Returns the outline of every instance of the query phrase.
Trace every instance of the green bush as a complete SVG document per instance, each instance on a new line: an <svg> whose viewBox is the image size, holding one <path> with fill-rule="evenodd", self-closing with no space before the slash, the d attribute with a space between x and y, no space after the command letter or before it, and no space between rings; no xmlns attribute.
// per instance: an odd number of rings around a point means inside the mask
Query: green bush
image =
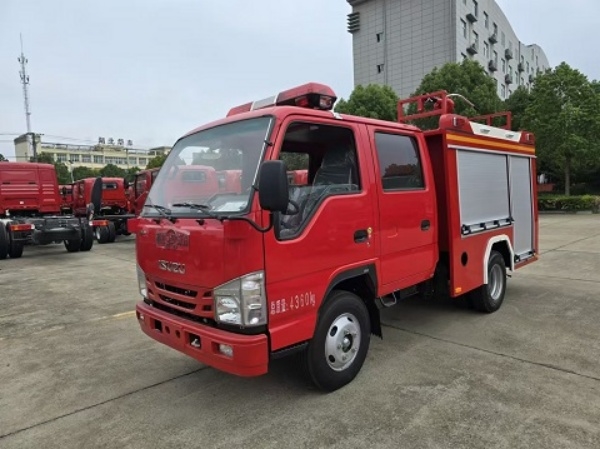
<svg viewBox="0 0 600 449"><path fill-rule="evenodd" d="M600 212L600 197L591 195L575 196L553 195L540 195L538 198L538 209L541 211L563 211L567 212L586 211L592 211L596 213Z"/></svg>

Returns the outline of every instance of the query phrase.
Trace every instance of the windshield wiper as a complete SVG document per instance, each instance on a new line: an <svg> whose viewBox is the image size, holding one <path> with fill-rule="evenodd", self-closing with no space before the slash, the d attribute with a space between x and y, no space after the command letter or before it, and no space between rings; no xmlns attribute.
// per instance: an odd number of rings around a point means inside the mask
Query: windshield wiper
<svg viewBox="0 0 600 449"><path fill-rule="evenodd" d="M192 209L200 210L208 216L208 217L223 221L224 217L217 215L210 211L210 206L203 204L194 203L188 202L183 202L181 203L176 203L171 206L174 207L186 207Z"/></svg>
<svg viewBox="0 0 600 449"><path fill-rule="evenodd" d="M170 216L171 215L171 211L170 209L160 205L154 205L151 201L147 204L144 204L143 208L152 208L158 212L161 216L162 217L174 223L175 223L176 219Z"/></svg>
<svg viewBox="0 0 600 449"><path fill-rule="evenodd" d="M171 206L174 207L185 207L193 209L208 210L210 209L210 206L204 204L200 204L187 202L182 202L184 203L176 203Z"/></svg>

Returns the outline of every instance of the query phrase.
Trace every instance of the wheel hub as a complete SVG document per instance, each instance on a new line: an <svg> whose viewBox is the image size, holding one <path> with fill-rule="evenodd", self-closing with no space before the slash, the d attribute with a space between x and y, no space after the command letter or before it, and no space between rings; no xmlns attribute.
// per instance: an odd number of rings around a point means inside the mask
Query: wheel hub
<svg viewBox="0 0 600 449"><path fill-rule="evenodd" d="M336 318L331 325L328 331L325 343L325 354L327 362L331 369L338 371L342 371L349 367L356 357L360 344L361 337L359 324L357 318L353 315L349 313L345 313Z"/></svg>

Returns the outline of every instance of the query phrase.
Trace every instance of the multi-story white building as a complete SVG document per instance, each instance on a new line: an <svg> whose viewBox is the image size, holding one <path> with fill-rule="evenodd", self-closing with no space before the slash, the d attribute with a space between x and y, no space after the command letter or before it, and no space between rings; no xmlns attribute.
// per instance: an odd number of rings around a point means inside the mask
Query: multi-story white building
<svg viewBox="0 0 600 449"><path fill-rule="evenodd" d="M122 169L135 168L144 169L150 160L155 156L167 154L171 148L167 146L145 149L136 148L132 146L118 145L101 143L94 145L85 145L45 142L41 140L39 135L35 135L35 145L38 154L43 153L50 154L56 162L62 162L73 168L79 167L100 168L112 163ZM15 153L17 162L28 162L33 155L32 144L28 135L22 135L15 139Z"/></svg>
<svg viewBox="0 0 600 449"><path fill-rule="evenodd" d="M498 4L493 0L347 0L353 10L348 16L348 31L353 35L354 85L382 84L390 85L400 97L410 96L419 85L423 77L435 67L439 67L449 62L459 62L466 58L477 60L497 83L499 98L506 99L519 86L530 87L537 73L545 71L550 65L544 51L536 44L525 45L520 41Z"/></svg>

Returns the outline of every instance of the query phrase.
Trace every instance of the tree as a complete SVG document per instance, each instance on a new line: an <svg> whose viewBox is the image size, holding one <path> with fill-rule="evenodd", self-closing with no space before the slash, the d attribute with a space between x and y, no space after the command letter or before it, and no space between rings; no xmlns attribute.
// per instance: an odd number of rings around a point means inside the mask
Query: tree
<svg viewBox="0 0 600 449"><path fill-rule="evenodd" d="M498 96L496 84L481 64L474 60L466 59L459 63L448 63L439 68L435 68L422 79L421 83L412 95L419 95L444 90L450 93L462 95L474 104L474 108L459 98L454 98L455 104L455 112L460 115L471 116L489 114L497 112L502 108L502 102Z"/></svg>
<svg viewBox="0 0 600 449"><path fill-rule="evenodd" d="M30 158L30 162L46 163L51 164L55 164L54 158L52 154L42 152L38 154L37 155L37 162L36 160L35 162L33 157Z"/></svg>
<svg viewBox="0 0 600 449"><path fill-rule="evenodd" d="M100 173L96 170L88 167L83 166L79 166L73 169L73 174L74 180L79 180L81 179L97 177Z"/></svg>
<svg viewBox="0 0 600 449"><path fill-rule="evenodd" d="M7 161L7 160L4 156L4 155L0 153L0 161Z"/></svg>
<svg viewBox="0 0 600 449"><path fill-rule="evenodd" d="M163 165L166 159L167 155L158 155L151 159L150 159L146 167L146 169L159 168Z"/></svg>
<svg viewBox="0 0 600 449"><path fill-rule="evenodd" d="M124 169L119 168L119 167L113 164L107 164L107 165L100 169L99 171L99 175L103 177L124 177L126 173Z"/></svg>
<svg viewBox="0 0 600 449"><path fill-rule="evenodd" d="M523 86L519 86L505 102L505 109L512 113L512 130L517 131L523 129L522 122L523 117L527 108L531 102L531 95L527 88Z"/></svg>
<svg viewBox="0 0 600 449"><path fill-rule="evenodd" d="M58 181L59 184L69 184L72 182L71 175L69 168L65 164L61 162L54 163Z"/></svg>
<svg viewBox="0 0 600 449"><path fill-rule="evenodd" d="M595 85L589 81L585 75L563 62L554 69L538 76L531 92L531 102L527 108L523 117L523 126L536 134L536 143L540 168L555 176L564 183L566 195L570 195L572 182L581 174L600 165L600 147L597 137L600 133L600 96Z"/></svg>
<svg viewBox="0 0 600 449"><path fill-rule="evenodd" d="M398 97L391 87L373 84L364 87L360 85L355 87L348 100L340 99L335 107L335 112L391 121L397 121L397 109Z"/></svg>

